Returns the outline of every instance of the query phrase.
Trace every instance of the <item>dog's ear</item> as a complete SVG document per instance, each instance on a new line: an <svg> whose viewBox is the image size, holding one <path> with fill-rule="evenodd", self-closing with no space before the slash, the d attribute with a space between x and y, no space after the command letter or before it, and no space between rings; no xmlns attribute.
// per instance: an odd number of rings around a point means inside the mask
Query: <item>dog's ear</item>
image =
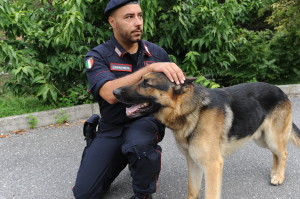
<svg viewBox="0 0 300 199"><path fill-rule="evenodd" d="M198 78L192 77L187 77L183 84L175 85L174 90L174 94L177 94L175 95L181 94L185 92L185 88L196 80Z"/></svg>
<svg viewBox="0 0 300 199"><path fill-rule="evenodd" d="M184 84L188 84L187 85L192 83L193 82L198 78L194 77L186 77L186 81L185 79Z"/></svg>

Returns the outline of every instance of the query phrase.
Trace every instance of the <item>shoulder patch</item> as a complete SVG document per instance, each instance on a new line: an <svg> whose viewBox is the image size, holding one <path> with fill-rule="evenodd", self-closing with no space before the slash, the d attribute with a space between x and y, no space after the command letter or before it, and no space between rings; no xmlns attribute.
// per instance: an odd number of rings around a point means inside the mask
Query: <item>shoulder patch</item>
<svg viewBox="0 0 300 199"><path fill-rule="evenodd" d="M93 57L90 57L90 58L86 60L85 65L85 66L87 69L91 69L92 68L94 64L94 60Z"/></svg>

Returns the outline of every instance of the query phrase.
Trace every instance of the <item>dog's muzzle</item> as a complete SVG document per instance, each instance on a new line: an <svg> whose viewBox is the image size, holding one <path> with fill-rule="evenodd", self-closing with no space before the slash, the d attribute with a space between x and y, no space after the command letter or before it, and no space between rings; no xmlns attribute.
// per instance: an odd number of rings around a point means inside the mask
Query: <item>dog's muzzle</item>
<svg viewBox="0 0 300 199"><path fill-rule="evenodd" d="M118 88L114 90L113 91L114 96L118 99L121 97L121 90L122 89Z"/></svg>

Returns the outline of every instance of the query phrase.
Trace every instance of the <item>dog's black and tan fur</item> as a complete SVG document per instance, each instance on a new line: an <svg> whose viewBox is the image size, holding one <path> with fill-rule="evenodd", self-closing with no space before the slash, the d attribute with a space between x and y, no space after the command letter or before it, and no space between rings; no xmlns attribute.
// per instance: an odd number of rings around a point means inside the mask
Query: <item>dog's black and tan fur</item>
<svg viewBox="0 0 300 199"><path fill-rule="evenodd" d="M222 173L224 158L229 154L236 150L251 138L260 146L270 149L273 155L273 166L271 172L271 184L278 185L283 183L285 171L287 155L286 144L291 140L296 146L300 147L300 131L292 121L292 106L290 101L286 95L278 88L269 84L263 83L247 83L225 88L217 89L208 89L193 83L193 79L187 79L183 85L176 85L168 80L168 78L162 73L149 73L142 78L137 84L119 88L114 91L115 96L122 102L128 104L144 103L144 106L131 115L133 117L151 113L164 124L173 131L175 138L180 149L187 159L188 169L188 194L187 199L197 199L200 194L201 180L204 172L205 176L205 199L217 199L221 198L221 191Z"/></svg>

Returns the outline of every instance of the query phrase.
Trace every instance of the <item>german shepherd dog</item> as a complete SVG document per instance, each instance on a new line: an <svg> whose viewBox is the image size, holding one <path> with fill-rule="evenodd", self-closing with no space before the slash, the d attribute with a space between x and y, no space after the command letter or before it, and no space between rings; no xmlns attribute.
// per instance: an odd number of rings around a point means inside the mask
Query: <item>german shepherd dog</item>
<svg viewBox="0 0 300 199"><path fill-rule="evenodd" d="M260 146L267 148L273 153L273 165L270 176L272 185L279 185L283 183L284 179L287 155L286 144L290 141L300 148L300 131L292 120L292 106L288 96L277 87L266 83L245 83L230 87L214 89L209 89L193 83L196 78L187 78L184 84L178 85L173 83L162 73L150 73L142 77L139 82L133 85L122 87L114 90L114 94L120 102L134 105L126 111L129 117L138 117L149 114L153 114L153 116L172 130L179 148L186 158L188 167L188 194L187 199L196 199L200 196L201 180L204 172L205 175L205 199L217 199L221 198L222 173L224 158L244 144L251 138Z"/></svg>

